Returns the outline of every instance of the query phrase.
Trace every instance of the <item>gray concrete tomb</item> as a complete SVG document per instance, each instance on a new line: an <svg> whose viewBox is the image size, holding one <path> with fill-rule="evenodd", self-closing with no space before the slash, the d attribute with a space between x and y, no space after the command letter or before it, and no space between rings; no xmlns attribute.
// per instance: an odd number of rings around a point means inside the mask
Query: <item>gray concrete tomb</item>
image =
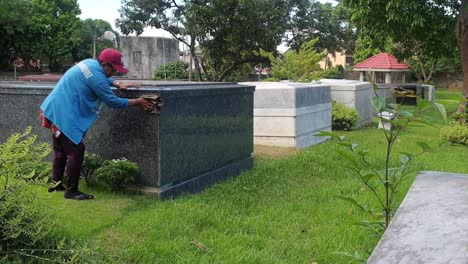
<svg viewBox="0 0 468 264"><path fill-rule="evenodd" d="M468 264L468 175L444 172L424 171L419 174L403 201L389 226L368 260L367 264Z"/></svg>

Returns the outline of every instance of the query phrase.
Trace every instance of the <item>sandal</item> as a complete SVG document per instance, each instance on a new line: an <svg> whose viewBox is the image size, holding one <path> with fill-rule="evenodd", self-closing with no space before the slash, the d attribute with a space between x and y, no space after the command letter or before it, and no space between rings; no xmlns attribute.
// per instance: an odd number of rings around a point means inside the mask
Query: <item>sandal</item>
<svg viewBox="0 0 468 264"><path fill-rule="evenodd" d="M72 193L66 192L65 191L64 198L67 199L83 200L87 200L94 199L94 197L95 196L91 195L77 191L77 192Z"/></svg>
<svg viewBox="0 0 468 264"><path fill-rule="evenodd" d="M61 181L55 182L57 181L53 181L50 183L50 187L48 188L48 192L50 193L56 191L63 191L67 189L62 185Z"/></svg>

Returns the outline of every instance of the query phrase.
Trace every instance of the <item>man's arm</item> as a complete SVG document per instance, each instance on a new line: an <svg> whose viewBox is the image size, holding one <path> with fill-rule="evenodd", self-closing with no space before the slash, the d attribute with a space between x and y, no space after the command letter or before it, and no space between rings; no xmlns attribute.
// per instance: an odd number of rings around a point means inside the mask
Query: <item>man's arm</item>
<svg viewBox="0 0 468 264"><path fill-rule="evenodd" d="M131 106L139 105L146 111L150 111L152 109L153 105L150 101L140 97L141 98L133 99L128 99L128 105Z"/></svg>
<svg viewBox="0 0 468 264"><path fill-rule="evenodd" d="M131 87L139 88L140 86L139 84L131 83L124 83L120 81L112 79L112 86L113 86L119 89L126 90ZM109 79L111 79L110 77Z"/></svg>

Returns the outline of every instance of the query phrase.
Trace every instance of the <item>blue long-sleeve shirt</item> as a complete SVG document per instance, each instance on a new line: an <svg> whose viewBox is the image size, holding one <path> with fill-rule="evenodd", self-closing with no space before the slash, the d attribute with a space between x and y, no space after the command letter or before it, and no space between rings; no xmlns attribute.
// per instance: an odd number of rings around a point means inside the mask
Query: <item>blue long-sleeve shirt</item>
<svg viewBox="0 0 468 264"><path fill-rule="evenodd" d="M97 60L91 59L86 59L75 65L67 71L42 104L40 108L42 109L44 117L51 121L58 129L74 143L78 144L82 141L84 134L97 118L97 113L102 102L113 108L124 108L128 107L128 99L120 98L115 95L111 88L114 79L106 77L103 69Z"/></svg>

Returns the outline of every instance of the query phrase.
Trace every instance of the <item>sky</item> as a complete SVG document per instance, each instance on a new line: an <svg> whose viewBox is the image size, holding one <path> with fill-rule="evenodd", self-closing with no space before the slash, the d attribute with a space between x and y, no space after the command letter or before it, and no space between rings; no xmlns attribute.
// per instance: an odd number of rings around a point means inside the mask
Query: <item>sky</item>
<svg viewBox="0 0 468 264"><path fill-rule="evenodd" d="M109 22L114 29L120 32L115 26L115 21L119 16L119 10L121 6L121 0L77 0L81 10L80 18L83 19L89 18L96 19L102 19ZM159 30L147 28L141 36L155 36L172 37L169 33ZM331 0L319 0L319 2L334 2Z"/></svg>

